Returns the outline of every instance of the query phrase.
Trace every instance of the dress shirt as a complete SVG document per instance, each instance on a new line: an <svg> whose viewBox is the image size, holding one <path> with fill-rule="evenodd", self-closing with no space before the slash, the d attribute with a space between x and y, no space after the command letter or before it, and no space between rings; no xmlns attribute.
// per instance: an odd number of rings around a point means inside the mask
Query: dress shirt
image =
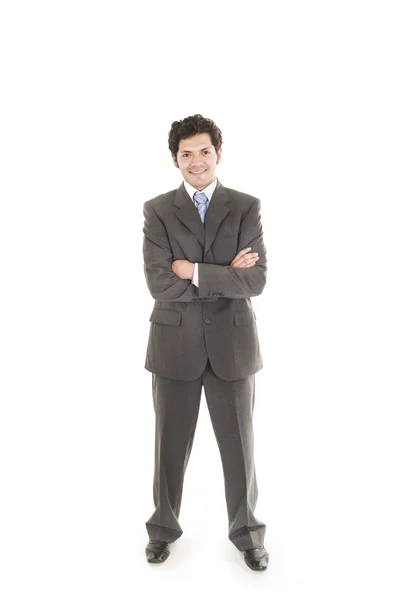
<svg viewBox="0 0 397 600"><path fill-rule="evenodd" d="M214 192L217 185L217 177L212 183L202 190L198 190L185 180L184 181L185 188L194 203L193 196L196 191L205 193L208 199L208 208L212 196ZM197 287L199 286L198 275L198 263L195 263L194 269L194 273L192 283ZM196 205L194 204L194 205L196 209Z"/></svg>

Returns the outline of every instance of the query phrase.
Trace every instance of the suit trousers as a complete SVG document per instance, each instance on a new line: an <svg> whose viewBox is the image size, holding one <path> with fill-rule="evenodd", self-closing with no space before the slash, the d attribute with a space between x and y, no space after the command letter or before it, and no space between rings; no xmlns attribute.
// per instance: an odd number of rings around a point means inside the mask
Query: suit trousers
<svg viewBox="0 0 397 600"><path fill-rule="evenodd" d="M152 373L152 386L155 415L155 459L153 489L155 511L145 525L150 539L173 542L181 536L183 531L178 521L181 504L184 476L190 455L197 423L201 396L203 386L211 420L220 452L223 470L229 528L228 537L240 551L263 545L266 526L254 516L258 492L254 461L254 440L252 419L255 399L255 375L233 381L222 380L215 375L208 360L205 370L200 377L192 381L176 380Z"/></svg>

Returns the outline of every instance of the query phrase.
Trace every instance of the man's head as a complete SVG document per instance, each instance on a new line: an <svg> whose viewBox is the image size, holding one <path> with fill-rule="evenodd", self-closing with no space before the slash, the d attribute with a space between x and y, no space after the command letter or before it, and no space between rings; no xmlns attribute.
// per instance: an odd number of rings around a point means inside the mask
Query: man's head
<svg viewBox="0 0 397 600"><path fill-rule="evenodd" d="M176 167L180 169L185 180L199 190L203 189L216 179L216 165L221 161L222 147L222 135L220 130L212 120L203 117L199 114L188 117L180 121L173 121L168 140L173 161Z"/></svg>

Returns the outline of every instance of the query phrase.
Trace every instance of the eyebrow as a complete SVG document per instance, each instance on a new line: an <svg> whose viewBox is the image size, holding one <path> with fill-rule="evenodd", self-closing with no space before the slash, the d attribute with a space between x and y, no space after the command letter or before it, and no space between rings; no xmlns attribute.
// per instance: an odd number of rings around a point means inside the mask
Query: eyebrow
<svg viewBox="0 0 397 600"><path fill-rule="evenodd" d="M180 150L181 153L187 152L191 152L191 150L184 149L186 150ZM203 150L209 149L213 146L209 146L207 147L200 149Z"/></svg>

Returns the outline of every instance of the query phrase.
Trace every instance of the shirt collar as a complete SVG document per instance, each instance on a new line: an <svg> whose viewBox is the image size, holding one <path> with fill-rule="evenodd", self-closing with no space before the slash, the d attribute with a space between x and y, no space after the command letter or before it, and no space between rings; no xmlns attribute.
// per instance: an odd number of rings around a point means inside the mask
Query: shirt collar
<svg viewBox="0 0 397 600"><path fill-rule="evenodd" d="M205 193L209 201L210 201L213 194L217 185L217 177L214 181L201 191ZM195 188L189 183L185 180L184 179L184 184L185 188L192 200L193 202L193 196L196 191L200 191Z"/></svg>

